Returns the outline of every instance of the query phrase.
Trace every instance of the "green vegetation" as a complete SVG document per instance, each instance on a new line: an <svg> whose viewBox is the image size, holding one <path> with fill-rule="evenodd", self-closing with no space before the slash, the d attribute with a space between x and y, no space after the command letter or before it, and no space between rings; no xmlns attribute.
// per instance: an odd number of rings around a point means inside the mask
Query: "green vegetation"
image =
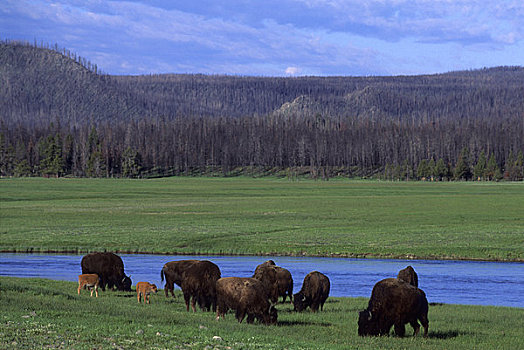
<svg viewBox="0 0 524 350"><path fill-rule="evenodd" d="M160 349L164 348L199 349L356 349L524 349L524 309L516 308L450 305L431 305L429 312L429 337L425 339L421 336L412 337L412 327L406 325L406 338L388 337L358 337L357 332L358 311L366 307L366 298L328 298L324 311L316 314L309 311L300 313L293 312L290 304L278 304L279 322L274 326L266 326L256 323L252 325L238 323L231 313L223 320L216 322L214 312L187 312L180 293L176 299L166 299L162 291L152 296L150 305L138 304L134 293L118 292L100 292L100 298L90 297L86 290L77 296L77 283L39 279L27 279L0 277L2 312L0 326L0 349L64 348L71 349Z"/></svg>
<svg viewBox="0 0 524 350"><path fill-rule="evenodd" d="M237 178L208 178L176 177L146 180L114 179L59 179L25 178L0 180L0 251L64 251L83 252L105 250L120 252L231 254L268 254L419 258L443 258L524 261L524 184L515 182L494 183L482 182L384 182L338 179L330 181Z"/></svg>

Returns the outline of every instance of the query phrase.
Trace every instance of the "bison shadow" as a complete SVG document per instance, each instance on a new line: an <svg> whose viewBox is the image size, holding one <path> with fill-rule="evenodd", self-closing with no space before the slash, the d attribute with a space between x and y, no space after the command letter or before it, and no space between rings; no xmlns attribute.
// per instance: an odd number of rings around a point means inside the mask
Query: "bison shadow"
<svg viewBox="0 0 524 350"><path fill-rule="evenodd" d="M329 323L320 322L298 321L287 321L283 320L285 321L278 321L277 324L279 326L295 326L299 325L314 326L329 327L333 325Z"/></svg>
<svg viewBox="0 0 524 350"><path fill-rule="evenodd" d="M451 330L449 331L430 331L428 335L429 338L436 339L448 339L455 338L462 335L466 335L468 333L466 332L460 332Z"/></svg>

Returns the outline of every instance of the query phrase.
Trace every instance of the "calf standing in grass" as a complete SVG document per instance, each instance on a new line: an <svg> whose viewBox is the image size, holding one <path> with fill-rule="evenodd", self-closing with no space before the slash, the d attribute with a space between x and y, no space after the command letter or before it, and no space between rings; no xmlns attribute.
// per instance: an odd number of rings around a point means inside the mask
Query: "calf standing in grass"
<svg viewBox="0 0 524 350"><path fill-rule="evenodd" d="M143 295L144 303L150 304L150 294L153 293L157 293L157 288L155 284L151 284L148 282L138 282L136 286L138 304L139 303L141 302L141 298Z"/></svg>
<svg viewBox="0 0 524 350"><path fill-rule="evenodd" d="M100 283L100 279L98 275L96 274L82 274L78 276L79 282L78 292L79 296L80 294L81 289L86 288L86 287L91 290L91 298L93 294L93 289L95 292L96 297L98 297L98 290Z"/></svg>

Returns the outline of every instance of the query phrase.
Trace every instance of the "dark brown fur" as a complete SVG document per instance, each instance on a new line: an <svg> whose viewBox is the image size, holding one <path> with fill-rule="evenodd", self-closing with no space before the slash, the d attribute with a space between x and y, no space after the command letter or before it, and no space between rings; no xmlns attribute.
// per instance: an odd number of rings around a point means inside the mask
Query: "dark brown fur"
<svg viewBox="0 0 524 350"><path fill-rule="evenodd" d="M406 282L416 287L418 287L418 276L412 266L408 266L404 269L400 270L397 276L398 279Z"/></svg>
<svg viewBox="0 0 524 350"><path fill-rule="evenodd" d="M405 335L405 324L410 323L414 330L414 337L418 334L420 327L419 320L424 328L424 337L427 337L429 322L427 317L428 311L428 303L424 292L410 284L396 278L389 278L378 282L374 287L368 304L368 308L359 313L358 328L358 333L360 336L373 335L388 335L391 328L393 325L396 335L401 337Z"/></svg>
<svg viewBox="0 0 524 350"><path fill-rule="evenodd" d="M294 309L299 312L303 311L309 306L313 312L317 312L319 307L323 311L323 306L329 295L330 287L330 282L328 277L318 271L314 271L305 276L301 290L293 296Z"/></svg>
<svg viewBox="0 0 524 350"><path fill-rule="evenodd" d="M186 305L186 308L189 312L189 307L190 301L193 312L196 312L195 304L197 303L202 310L216 310L216 282L221 276L221 272L217 265L209 261L199 261L192 265L185 271L181 285L181 287Z"/></svg>
<svg viewBox="0 0 524 350"><path fill-rule="evenodd" d="M288 295L290 300L292 303L293 291L293 281L291 273L286 269L277 265L271 260L269 260L259 265L258 265L252 277L261 280L266 287L268 293L268 297L273 303L277 303L279 295L283 297L283 304L286 300Z"/></svg>
<svg viewBox="0 0 524 350"><path fill-rule="evenodd" d="M95 253L91 253L84 256L81 261L82 274L97 274L100 278L100 287L105 291L106 285L110 290L114 287L122 291L131 291L131 285L132 283L130 277L126 276L124 272L124 265L122 259L114 253L102 252L97 252Z"/></svg>
<svg viewBox="0 0 524 350"><path fill-rule="evenodd" d="M175 282L180 288L182 283L182 282L185 271L191 266L199 260L180 260L166 263L163 267L161 271L161 281L163 282L165 276L166 282L164 289L165 295L167 298L169 291L174 298L174 286Z"/></svg>
<svg viewBox="0 0 524 350"><path fill-rule="evenodd" d="M217 298L217 320L221 317L223 318L230 308L236 311L235 316L240 324L247 314L247 323L252 323L256 317L262 324L275 324L277 321L277 312L275 308L271 306L267 298L265 288L260 280L253 278L228 277L219 279L216 284Z"/></svg>

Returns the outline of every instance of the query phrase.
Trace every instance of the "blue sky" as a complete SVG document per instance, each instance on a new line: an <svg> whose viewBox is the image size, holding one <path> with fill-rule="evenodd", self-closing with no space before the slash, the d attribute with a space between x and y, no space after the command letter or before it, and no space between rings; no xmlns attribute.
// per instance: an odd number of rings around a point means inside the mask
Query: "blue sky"
<svg viewBox="0 0 524 350"><path fill-rule="evenodd" d="M524 0L252 0L152 0L118 1L86 0L0 0L0 38L42 42L68 49L98 65L104 72L113 74L188 73L276 76L319 75L361 76L366 75L404 75L433 73L507 65L524 65Z"/></svg>

